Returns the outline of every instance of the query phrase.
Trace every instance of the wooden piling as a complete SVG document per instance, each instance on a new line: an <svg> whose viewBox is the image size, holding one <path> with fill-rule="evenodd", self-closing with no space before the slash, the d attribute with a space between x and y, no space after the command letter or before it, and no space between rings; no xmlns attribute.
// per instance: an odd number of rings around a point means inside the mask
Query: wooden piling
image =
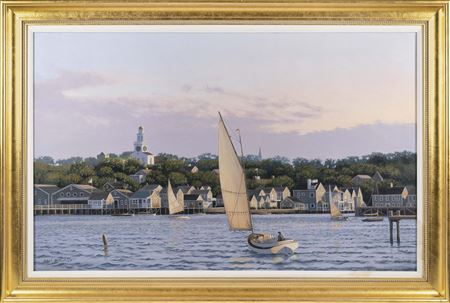
<svg viewBox="0 0 450 303"><path fill-rule="evenodd" d="M108 241L105 233L104 235L103 233L102 238L103 244L105 256L109 255L108 254Z"/></svg>
<svg viewBox="0 0 450 303"><path fill-rule="evenodd" d="M392 220L389 220L389 224L390 236L390 242L392 246L393 244L393 224Z"/></svg>

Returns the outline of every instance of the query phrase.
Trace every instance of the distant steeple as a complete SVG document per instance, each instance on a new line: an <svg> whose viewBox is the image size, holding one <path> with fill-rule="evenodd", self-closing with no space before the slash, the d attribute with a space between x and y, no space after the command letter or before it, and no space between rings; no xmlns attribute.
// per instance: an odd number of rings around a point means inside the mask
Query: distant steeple
<svg viewBox="0 0 450 303"><path fill-rule="evenodd" d="M262 154L261 147L259 147L258 158L260 160L262 160Z"/></svg>

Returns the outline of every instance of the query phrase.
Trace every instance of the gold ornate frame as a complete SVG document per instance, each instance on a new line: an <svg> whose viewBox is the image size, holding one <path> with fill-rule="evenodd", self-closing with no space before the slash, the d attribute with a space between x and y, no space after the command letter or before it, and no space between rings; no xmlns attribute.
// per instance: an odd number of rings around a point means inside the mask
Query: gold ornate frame
<svg viewBox="0 0 450 303"><path fill-rule="evenodd" d="M319 301L412 302L449 302L450 245L449 228L450 218L449 195L449 105L448 99L449 29L449 1L415 0L397 1L349 0L326 0L310 1L282 0L275 3L263 0L215 2L210 0L148 1L85 1L81 0L51 1L1 0L1 59L0 156L1 232L1 300L6 302L45 301L59 302L80 301L86 302L103 301L257 301ZM26 273L26 216L27 148L26 144L27 132L27 30L30 25L123 24L317 24L374 25L417 25L422 27L423 75L423 147L424 170L423 181L425 207L424 212L424 276L419 279L355 279L330 279L278 278L269 280L261 278L186 278L182 279L156 278L89 278L29 278Z"/></svg>

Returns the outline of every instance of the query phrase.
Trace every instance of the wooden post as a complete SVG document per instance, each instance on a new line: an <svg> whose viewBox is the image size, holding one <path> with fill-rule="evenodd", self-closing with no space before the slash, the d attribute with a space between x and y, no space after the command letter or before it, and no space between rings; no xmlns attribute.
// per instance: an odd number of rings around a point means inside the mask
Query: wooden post
<svg viewBox="0 0 450 303"><path fill-rule="evenodd" d="M392 220L389 220L389 224L390 236L390 242L392 246L393 244L393 224Z"/></svg>
<svg viewBox="0 0 450 303"><path fill-rule="evenodd" d="M400 220L398 220L396 221L397 237L397 242L399 245L400 241Z"/></svg>
<svg viewBox="0 0 450 303"><path fill-rule="evenodd" d="M104 235L103 233L102 238L103 244L105 256L109 255L108 254L108 241L105 233Z"/></svg>

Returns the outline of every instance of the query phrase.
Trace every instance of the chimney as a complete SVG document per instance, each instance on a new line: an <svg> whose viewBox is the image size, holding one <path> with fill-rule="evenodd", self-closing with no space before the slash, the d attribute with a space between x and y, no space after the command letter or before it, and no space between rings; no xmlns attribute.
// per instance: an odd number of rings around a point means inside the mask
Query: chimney
<svg viewBox="0 0 450 303"><path fill-rule="evenodd" d="M307 189L311 189L311 179L307 179Z"/></svg>
<svg viewBox="0 0 450 303"><path fill-rule="evenodd" d="M390 187L393 188L394 186L393 187L393 182L390 182Z"/></svg>

